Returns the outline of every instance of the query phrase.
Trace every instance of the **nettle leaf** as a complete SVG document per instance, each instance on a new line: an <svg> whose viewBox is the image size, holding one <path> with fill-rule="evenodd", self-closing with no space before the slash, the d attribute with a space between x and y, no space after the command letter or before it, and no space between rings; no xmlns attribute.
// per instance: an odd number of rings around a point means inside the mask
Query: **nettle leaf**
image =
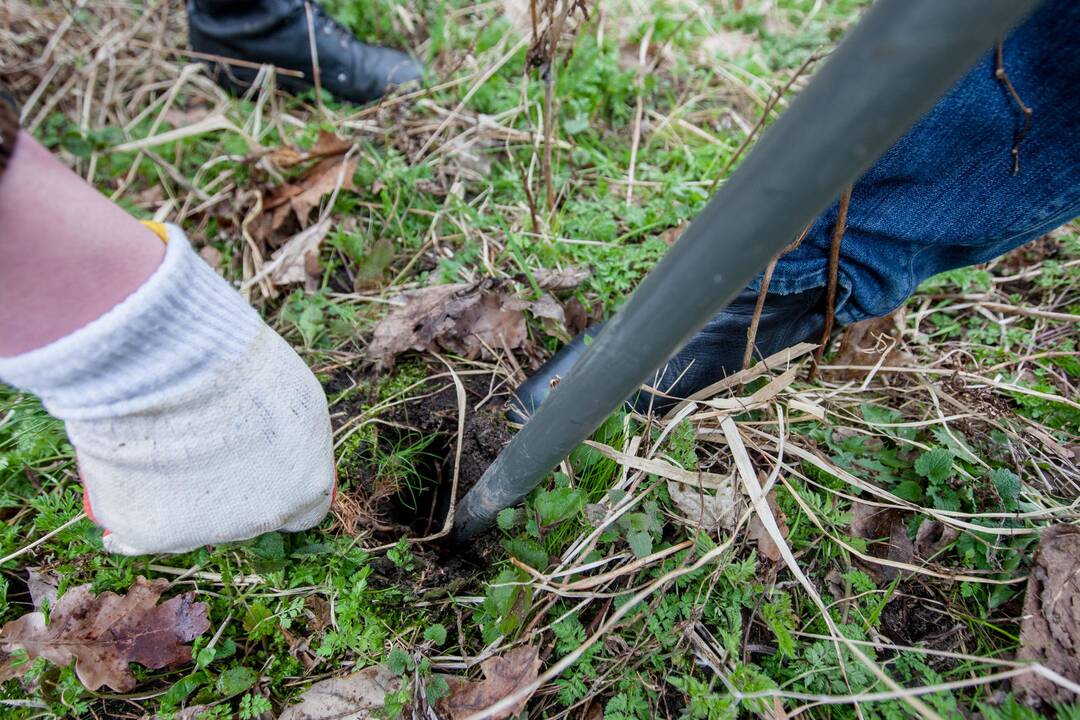
<svg viewBox="0 0 1080 720"><path fill-rule="evenodd" d="M581 491L570 488L558 488L551 491L541 492L534 502L534 507L539 515L540 525L545 526L554 525L576 515L584 508L586 497Z"/></svg>
<svg viewBox="0 0 1080 720"><path fill-rule="evenodd" d="M953 469L953 454L950 450L943 448L936 448L920 455L915 464L915 470L932 483L940 483L951 477Z"/></svg>
<svg viewBox="0 0 1080 720"><path fill-rule="evenodd" d="M1021 484L1019 477L1009 470L1002 468L995 468L990 473L990 479L996 488L1004 509L1008 512L1017 511Z"/></svg>
<svg viewBox="0 0 1080 720"><path fill-rule="evenodd" d="M652 552L653 544L652 536L647 532L642 531L629 533L626 538L630 548L636 557L644 557L648 555Z"/></svg>
<svg viewBox="0 0 1080 720"><path fill-rule="evenodd" d="M424 639L435 644L440 646L446 642L447 635L447 631L444 625L440 624L433 624L425 629L423 635Z"/></svg>
<svg viewBox="0 0 1080 720"><path fill-rule="evenodd" d="M496 521L500 529L507 531L511 530L516 524L519 518L518 510L515 508L506 508L499 512L496 518Z"/></svg>
<svg viewBox="0 0 1080 720"><path fill-rule="evenodd" d="M923 501L923 491L921 486L917 482L910 480L904 480L891 489L896 496L909 501L917 503Z"/></svg>
<svg viewBox="0 0 1080 720"><path fill-rule="evenodd" d="M389 671L395 675L402 675L408 670L412 670L414 666L414 662L411 656L407 652L400 648L394 647L388 654L386 660L386 666Z"/></svg>
<svg viewBox="0 0 1080 720"><path fill-rule="evenodd" d="M549 557L546 551L537 542L527 539L513 539L505 542L504 545L506 549L511 555L532 568L539 570L543 570L549 565Z"/></svg>
<svg viewBox="0 0 1080 720"><path fill-rule="evenodd" d="M934 500L934 505L937 509L955 512L962 510L962 500L959 494L953 489L947 486L935 485L929 489L928 494Z"/></svg>

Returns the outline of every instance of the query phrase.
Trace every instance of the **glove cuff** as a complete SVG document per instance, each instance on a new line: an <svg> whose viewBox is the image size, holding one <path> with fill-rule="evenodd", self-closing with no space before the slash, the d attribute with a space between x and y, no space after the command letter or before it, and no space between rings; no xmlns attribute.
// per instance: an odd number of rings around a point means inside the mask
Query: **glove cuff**
<svg viewBox="0 0 1080 720"><path fill-rule="evenodd" d="M91 323L47 345L18 356L0 359L0 380L39 396L50 413L61 419L90 419L122 415L146 409L202 381L208 373L218 372L222 366L245 355L263 321L238 293L193 251L183 231L169 225L166 256L155 272L130 296Z"/></svg>

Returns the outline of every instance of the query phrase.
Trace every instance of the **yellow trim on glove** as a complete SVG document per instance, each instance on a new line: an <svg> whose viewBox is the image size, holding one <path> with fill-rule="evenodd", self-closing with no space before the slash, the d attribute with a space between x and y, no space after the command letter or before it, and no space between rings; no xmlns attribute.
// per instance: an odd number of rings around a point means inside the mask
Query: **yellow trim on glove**
<svg viewBox="0 0 1080 720"><path fill-rule="evenodd" d="M144 226L156 234L161 241L166 244L168 243L168 232L166 227L163 223L151 221L140 221Z"/></svg>

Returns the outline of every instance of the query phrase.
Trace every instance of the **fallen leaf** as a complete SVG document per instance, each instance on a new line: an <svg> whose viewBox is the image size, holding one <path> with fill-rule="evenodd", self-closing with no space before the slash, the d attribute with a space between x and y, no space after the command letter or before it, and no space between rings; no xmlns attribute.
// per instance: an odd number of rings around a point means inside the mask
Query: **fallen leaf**
<svg viewBox="0 0 1080 720"><path fill-rule="evenodd" d="M321 274L319 268L318 260L320 247L330 228L331 218L326 219L298 233L291 238L271 256L272 269L269 278L274 285L281 286L297 283L304 283L308 287L314 282L316 287Z"/></svg>
<svg viewBox="0 0 1080 720"><path fill-rule="evenodd" d="M914 558L914 548L911 540L908 536L903 512L894 508L880 507L854 501L852 508L852 519L849 530L852 537L860 538L867 541L867 555L892 561L910 564ZM896 578L900 569L887 565L856 560L876 581L889 582Z"/></svg>
<svg viewBox="0 0 1080 720"><path fill-rule="evenodd" d="M711 533L723 529L732 529L739 503L739 499L733 484L716 489L715 494L680 482L669 480L667 484L670 497L681 513L685 521L690 525Z"/></svg>
<svg viewBox="0 0 1080 720"><path fill-rule="evenodd" d="M918 528L914 545L915 552L921 558L930 559L957 539L960 533L957 529L936 520L923 520Z"/></svg>
<svg viewBox="0 0 1080 720"><path fill-rule="evenodd" d="M34 610L41 611L46 602L50 608L55 606L57 601L60 578L57 574L51 571L44 571L39 568L27 567L27 584Z"/></svg>
<svg viewBox="0 0 1080 720"><path fill-rule="evenodd" d="M854 367L844 369L827 371L828 378L838 381L857 380L863 378L881 359L881 355L885 355L882 366L905 366L913 361L913 356L903 348L900 341L904 322L904 309L901 308L889 315L865 320L848 326L845 330L836 354L829 364Z"/></svg>
<svg viewBox="0 0 1080 720"><path fill-rule="evenodd" d="M386 695L401 689L401 679L382 666L372 666L339 678L332 678L315 683L302 695L300 703L286 708L277 720L364 720L380 716L379 712L383 708Z"/></svg>
<svg viewBox="0 0 1080 720"><path fill-rule="evenodd" d="M391 368L399 355L408 351L447 351L469 358L490 358L495 351L520 349L527 341L527 328L523 310L542 318L558 318L562 322L562 309L554 299L547 295L533 302L514 297L505 281L485 279L478 282L431 286L423 289L407 291L400 296L403 305L385 316L374 328L372 339L367 349L367 358L379 371Z"/></svg>
<svg viewBox="0 0 1080 720"><path fill-rule="evenodd" d="M487 659L480 666L485 679L481 681L471 681L457 676L445 676L450 688L450 694L439 703L440 708L453 720L461 720L483 710L506 697L522 686L537 680L541 664L537 648L527 645L513 649L504 655ZM518 715L523 711L527 702L527 697L511 708L488 716L488 720L504 720Z"/></svg>
<svg viewBox="0 0 1080 720"><path fill-rule="evenodd" d="M688 224L689 223L683 222L678 225L665 230L660 234L660 238L669 246L673 246L685 230Z"/></svg>
<svg viewBox="0 0 1080 720"><path fill-rule="evenodd" d="M1075 683L1080 683L1080 527L1073 525L1056 525L1043 530L1035 555L1026 590L1020 632L1020 647L1015 658L1022 662L1038 662ZM1075 695L1040 675L1029 673L1012 678L1012 689L1030 706L1047 706L1056 702L1071 702L1077 699Z"/></svg>
<svg viewBox="0 0 1080 720"><path fill-rule="evenodd" d="M340 190L350 190L354 188L353 179L358 160L357 156L349 157L339 155L321 159L295 180L273 189L263 203L264 216L269 212L271 219L269 230L275 231L281 228L290 215L294 215L301 227L306 227L311 210L318 207L323 197L333 192L340 182ZM268 231L263 227L262 232Z"/></svg>
<svg viewBox="0 0 1080 720"><path fill-rule="evenodd" d="M755 512L749 521L748 528L749 537L756 542L758 554L775 563L780 562L782 555L779 548ZM786 524L786 517L777 503L774 490L770 490L766 496L766 500L774 516L782 537L786 538L788 534L788 528ZM760 486L765 487L766 478L763 474L759 474L758 479Z"/></svg>
<svg viewBox="0 0 1080 720"><path fill-rule="evenodd" d="M43 612L33 612L6 624L0 632L0 649L9 652L19 648L25 650L31 660L41 656L58 665L67 665L76 660L77 676L90 691L105 685L118 692L129 692L137 683L127 664L136 662L150 669L157 669L191 662L191 648L186 644L209 629L208 610L206 603L194 602L193 593L186 593L157 604L169 581L163 579L148 581L140 576L124 597L109 591L94 597L88 584L69 589L54 605L47 626ZM13 668L4 668L12 677L26 671L32 664L28 662Z"/></svg>
<svg viewBox="0 0 1080 720"><path fill-rule="evenodd" d="M582 720L603 720L604 714L604 710L601 703L590 700L581 715Z"/></svg>
<svg viewBox="0 0 1080 720"><path fill-rule="evenodd" d="M575 297L571 297L566 303L564 309L566 320L566 327L571 336L576 336L585 330L590 325L590 319L589 312L579 300Z"/></svg>
<svg viewBox="0 0 1080 720"><path fill-rule="evenodd" d="M333 132L321 131L312 149L306 151L299 148L286 146L276 148L269 153L270 160L280 168L288 168L309 160L345 154L352 146L351 142L337 137Z"/></svg>

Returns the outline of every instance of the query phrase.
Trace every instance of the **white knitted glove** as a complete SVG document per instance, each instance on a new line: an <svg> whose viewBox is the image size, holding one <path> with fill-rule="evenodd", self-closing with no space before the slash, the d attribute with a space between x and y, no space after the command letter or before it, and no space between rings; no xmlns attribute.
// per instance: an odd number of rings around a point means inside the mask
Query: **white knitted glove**
<svg viewBox="0 0 1080 720"><path fill-rule="evenodd" d="M180 229L169 226L166 257L153 275L129 297L92 323L48 345L12 358L0 358L0 379L39 396L50 413L64 421L82 473L87 511L105 529L105 549L128 555L187 551L204 545L246 539L273 530L297 531L313 527L328 512L335 483L329 414L323 389L303 361L222 278L194 253Z"/></svg>

